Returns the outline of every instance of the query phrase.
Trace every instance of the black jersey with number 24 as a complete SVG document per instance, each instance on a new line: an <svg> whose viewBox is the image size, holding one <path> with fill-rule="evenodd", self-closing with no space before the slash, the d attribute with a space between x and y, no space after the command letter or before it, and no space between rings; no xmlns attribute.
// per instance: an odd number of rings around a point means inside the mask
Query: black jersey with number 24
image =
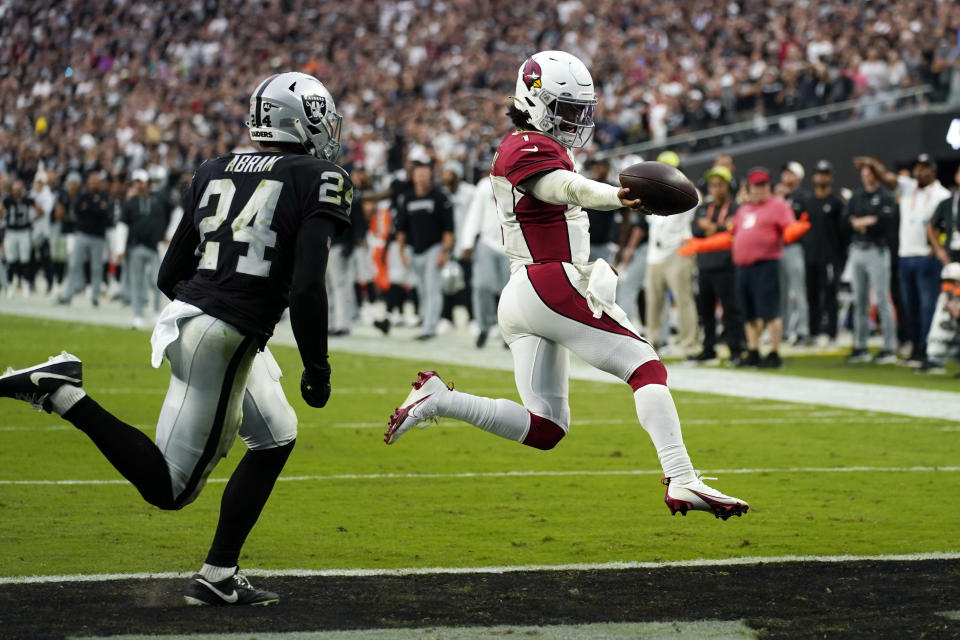
<svg viewBox="0 0 960 640"><path fill-rule="evenodd" d="M321 216L337 221L339 230L349 225L353 186L345 170L337 165L311 156L268 152L230 154L202 163L183 195L184 220L181 225L191 222L200 237L196 255L199 259L195 275L180 282L175 289L177 298L198 307L208 314L228 322L247 334L270 336L288 303L298 231L306 219Z"/></svg>

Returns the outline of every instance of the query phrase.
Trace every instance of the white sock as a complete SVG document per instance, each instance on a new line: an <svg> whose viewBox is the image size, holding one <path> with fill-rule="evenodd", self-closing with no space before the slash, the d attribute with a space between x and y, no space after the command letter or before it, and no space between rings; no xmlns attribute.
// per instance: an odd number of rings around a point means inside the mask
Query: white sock
<svg viewBox="0 0 960 640"><path fill-rule="evenodd" d="M61 416L76 404L80 400L87 395L82 388L69 384L62 384L58 389L51 394L49 398L53 411Z"/></svg>
<svg viewBox="0 0 960 640"><path fill-rule="evenodd" d="M669 390L665 385L649 384L637 390L634 394L638 420L651 437L666 477L685 483L694 481L696 476L682 439L682 432L678 414Z"/></svg>
<svg viewBox="0 0 960 640"><path fill-rule="evenodd" d="M199 572L207 581L214 583L219 582L232 576L237 570L237 566L229 567L220 567L211 565L204 563Z"/></svg>
<svg viewBox="0 0 960 640"><path fill-rule="evenodd" d="M501 437L519 442L524 440L528 432L530 424L530 413L521 404L505 399L494 399L476 396L457 391L441 394L438 403L438 413L443 416L458 419Z"/></svg>

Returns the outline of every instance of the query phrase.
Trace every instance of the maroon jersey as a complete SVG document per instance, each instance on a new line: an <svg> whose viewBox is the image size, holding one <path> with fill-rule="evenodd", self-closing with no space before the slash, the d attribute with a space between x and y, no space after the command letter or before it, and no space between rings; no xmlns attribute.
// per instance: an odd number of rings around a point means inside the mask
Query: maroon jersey
<svg viewBox="0 0 960 640"><path fill-rule="evenodd" d="M532 177L557 169L576 171L571 151L549 136L536 131L516 130L504 137L495 156L490 174L504 238L504 246L513 270L520 265L553 262L587 263L589 259L589 217L579 206L544 202L523 191L521 185Z"/></svg>

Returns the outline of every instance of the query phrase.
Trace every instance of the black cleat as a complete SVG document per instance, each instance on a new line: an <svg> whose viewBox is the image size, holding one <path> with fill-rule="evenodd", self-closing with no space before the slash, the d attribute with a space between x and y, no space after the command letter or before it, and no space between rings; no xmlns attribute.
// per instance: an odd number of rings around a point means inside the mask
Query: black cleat
<svg viewBox="0 0 960 640"><path fill-rule="evenodd" d="M373 322L374 327L381 331L385 336L388 335L391 327L391 322L387 317L381 320L377 320Z"/></svg>
<svg viewBox="0 0 960 640"><path fill-rule="evenodd" d="M275 593L253 587L244 575L237 571L230 577L218 582L209 582L200 574L193 575L184 595L185 600L188 605L201 606L249 605L264 605L275 604L279 602L279 596Z"/></svg>
<svg viewBox="0 0 960 640"><path fill-rule="evenodd" d="M20 370L9 369L0 379L0 397L7 397L28 402L37 410L51 411L49 395L65 384L82 387L82 363L80 359L64 351L59 356L51 356L47 362Z"/></svg>

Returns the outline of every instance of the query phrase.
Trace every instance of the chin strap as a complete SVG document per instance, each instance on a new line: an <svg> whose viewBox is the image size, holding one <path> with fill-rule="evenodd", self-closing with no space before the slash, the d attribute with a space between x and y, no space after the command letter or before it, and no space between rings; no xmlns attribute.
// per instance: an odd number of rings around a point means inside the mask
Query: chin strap
<svg viewBox="0 0 960 640"><path fill-rule="evenodd" d="M295 118L294 121L294 126L298 133L301 139L301 143L309 154L319 158L319 150L312 142L309 136L303 127L299 118Z"/></svg>

